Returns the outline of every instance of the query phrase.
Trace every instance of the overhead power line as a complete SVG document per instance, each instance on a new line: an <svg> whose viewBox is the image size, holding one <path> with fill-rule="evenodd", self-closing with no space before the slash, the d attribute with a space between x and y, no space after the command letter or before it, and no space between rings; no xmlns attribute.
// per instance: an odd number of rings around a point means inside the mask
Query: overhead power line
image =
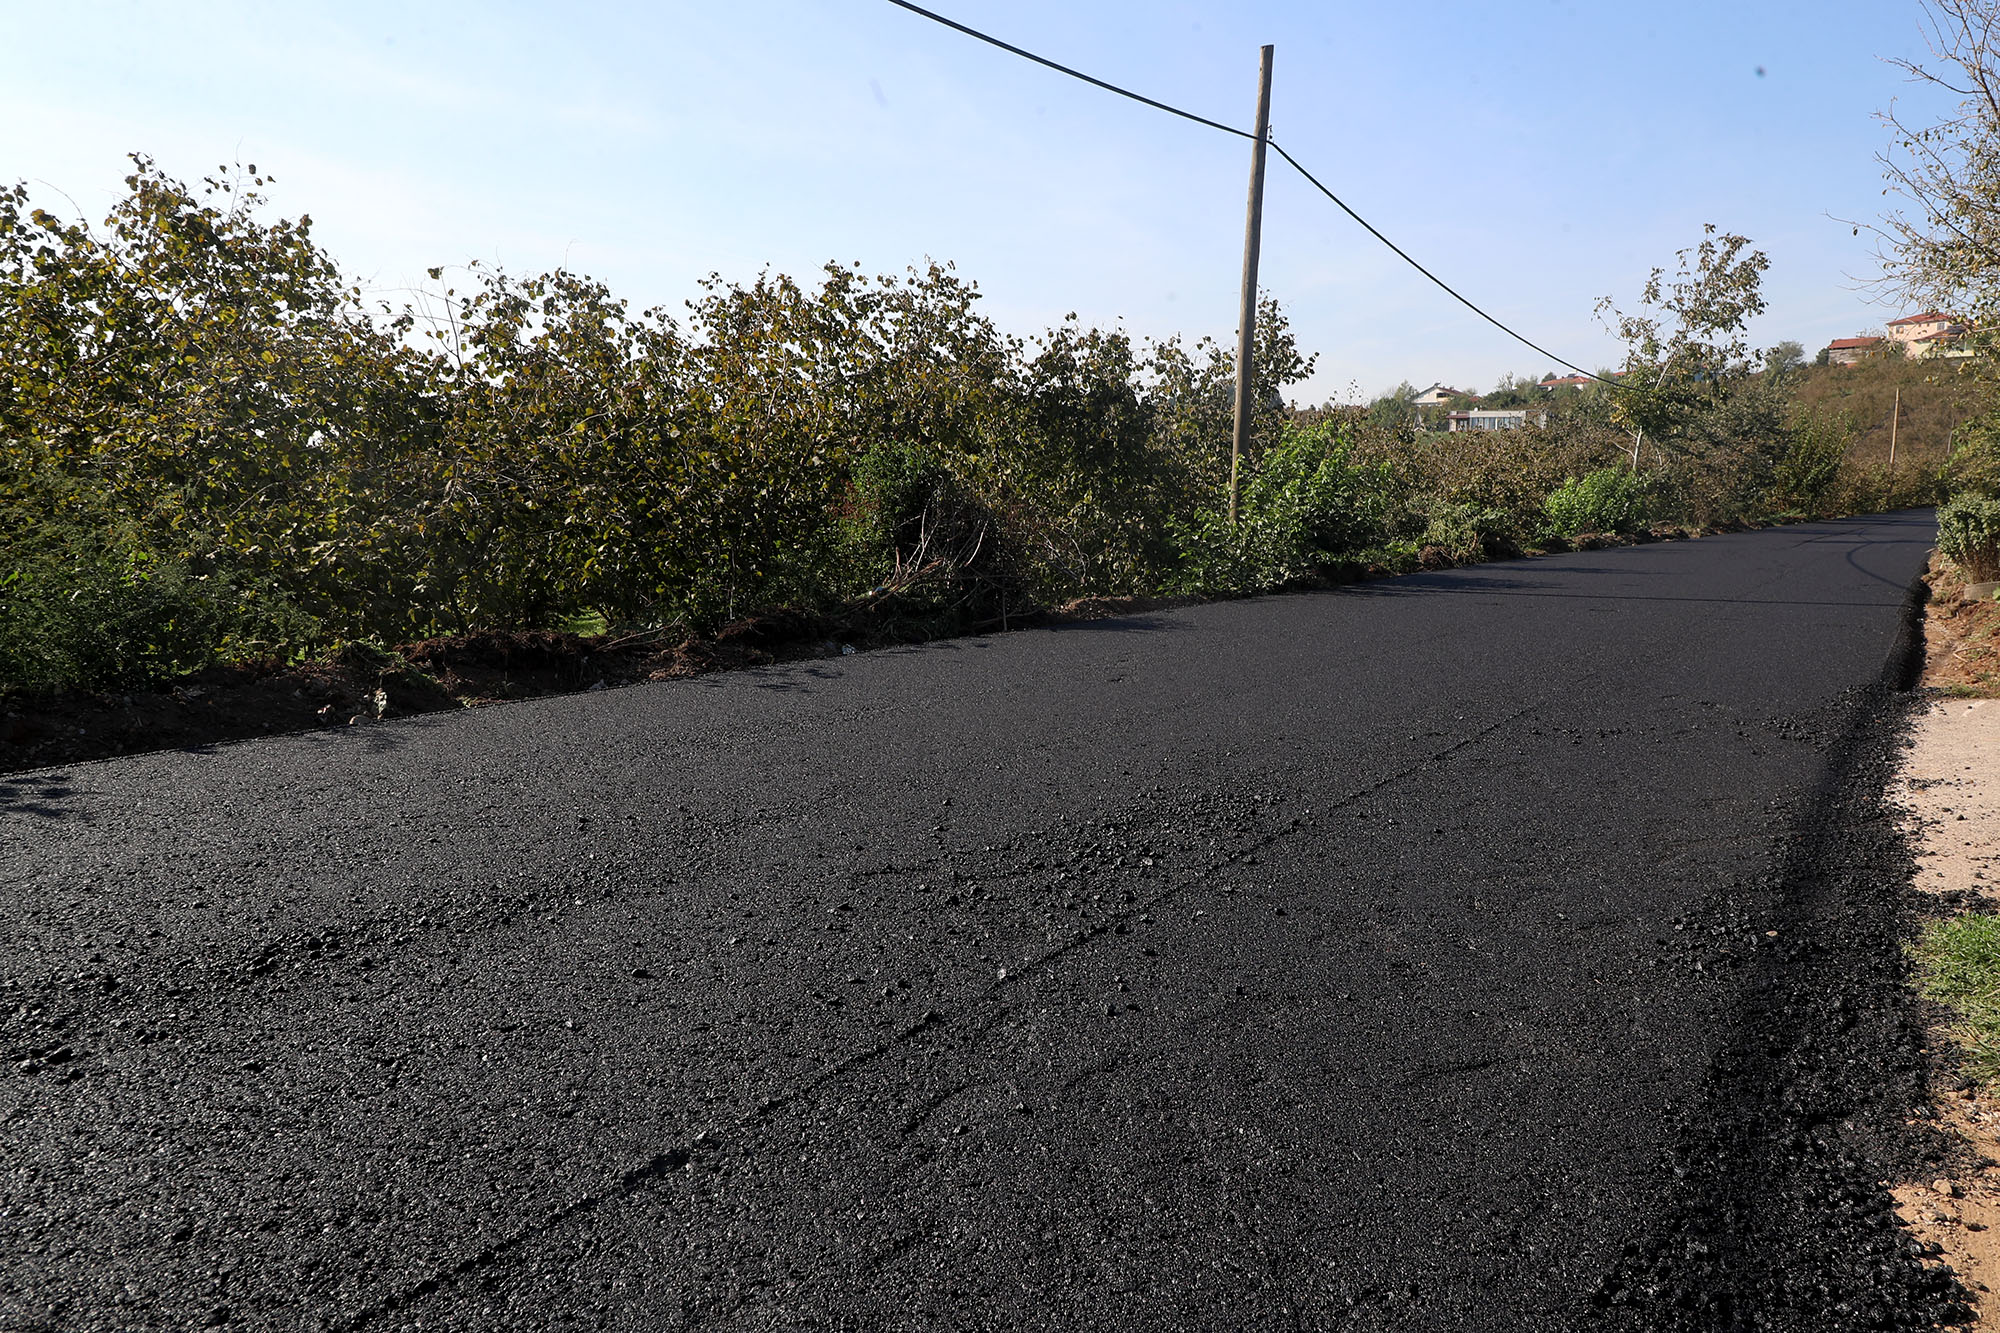
<svg viewBox="0 0 2000 1333"><path fill-rule="evenodd" d="M1376 228L1335 194L1267 133L1263 139L1302 177L1377 240L1450 297L1522 345L1582 375L1615 388L1627 387L1612 379L1590 371L1538 345L1457 291ZM906 0L887 0L893 5L1017 56L1112 93L1175 116L1236 137L1256 141L1255 134L1135 92L1017 46Z"/></svg>
<svg viewBox="0 0 2000 1333"><path fill-rule="evenodd" d="M892 4L1010 53L1105 90L1162 111L1238 137L1254 140L1256 136L1248 132L1148 97L1031 52L905 0L888 0Z"/></svg>
<svg viewBox="0 0 2000 1333"><path fill-rule="evenodd" d="M1376 239L1444 292L1486 321L1530 349L1578 373L1613 387L1625 387L1618 382L1587 370L1543 348L1490 314L1446 283L1366 220L1317 179L1282 146L1273 139L1269 139L1270 146L1309 183L1318 190Z"/></svg>

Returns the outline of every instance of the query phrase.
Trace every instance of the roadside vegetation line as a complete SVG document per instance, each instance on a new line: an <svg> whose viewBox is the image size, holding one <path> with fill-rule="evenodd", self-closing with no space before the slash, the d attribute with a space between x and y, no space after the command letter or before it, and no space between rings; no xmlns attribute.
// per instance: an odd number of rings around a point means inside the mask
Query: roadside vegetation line
<svg viewBox="0 0 2000 1333"><path fill-rule="evenodd" d="M617 638L651 634L698 638L752 614L867 615L936 637L993 627L1082 598L1240 595L1371 570L1435 568L1663 527L1688 530L1924 504L1994 450L1978 432L1904 429L1896 465L1858 445L1862 423L1803 405L1805 385L1849 368L1807 366L1796 344L1758 351L1745 342L1767 260L1744 237L1708 230L1607 318L1628 346L1620 388L1508 378L1533 404L1496 431L1401 399L1386 409L1286 401L1316 367L1268 296L1256 321L1252 427L1237 513L1228 512L1235 363L1213 338L1142 340L1070 321L1029 338L1003 332L980 311L978 286L944 263L875 278L838 263L804 281L768 273L745 285L712 276L686 312L636 311L599 282L565 270L524 278L476 265L396 304L372 303L314 239L309 218L269 218L256 167L190 186L138 155L124 196L98 225L36 207L25 184L0 188L0 709L61 690L129 694L224 664L304 662L342 643L407 644L472 633L539 633L588 622Z"/></svg>
<svg viewBox="0 0 2000 1333"><path fill-rule="evenodd" d="M344 644L331 653L288 664L272 660L214 666L159 686L122 691L76 691L0 700L0 774L326 729L799 661L838 660L858 652L961 635L896 617L827 616L782 609L743 618L705 636L674 630L623 635L555 630L457 634L388 649L364 642ZM1006 625L964 629L966 635L1152 613L1226 598L1220 595L1092 596L1014 616ZM1600 531L1522 553L1531 556L1700 538L1704 533L1662 527L1628 533ZM1393 574L1372 565L1303 577L1271 592L1320 590ZM1762 525L1745 523L1721 530L1750 530Z"/></svg>

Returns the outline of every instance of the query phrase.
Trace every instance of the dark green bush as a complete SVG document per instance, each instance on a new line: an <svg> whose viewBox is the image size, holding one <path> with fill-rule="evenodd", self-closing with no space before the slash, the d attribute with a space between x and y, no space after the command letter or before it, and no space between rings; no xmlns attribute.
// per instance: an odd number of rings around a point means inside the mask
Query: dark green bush
<svg viewBox="0 0 2000 1333"><path fill-rule="evenodd" d="M0 578L0 694L41 694L66 689L139 688L191 673L224 660L272 652L315 638L316 625L267 590L219 576L198 576L176 560L131 565L102 555L83 555L20 565Z"/></svg>
<svg viewBox="0 0 2000 1333"><path fill-rule="evenodd" d="M1428 508L1425 527L1417 540L1420 550L1430 552L1431 561L1453 564L1473 563L1518 552L1524 535L1512 516L1504 510L1445 500L1437 500Z"/></svg>
<svg viewBox="0 0 2000 1333"><path fill-rule="evenodd" d="M1840 479L1844 459L1852 443L1853 431L1849 422L1808 416L1794 424L1787 447L1774 468L1771 502L1779 512L1808 518L1821 512Z"/></svg>
<svg viewBox="0 0 2000 1333"><path fill-rule="evenodd" d="M1569 478L1548 497L1544 506L1550 527L1557 536L1573 537L1586 533L1619 533L1627 531L1643 519L1641 482L1630 470L1613 467L1596 470L1581 478Z"/></svg>
<svg viewBox="0 0 2000 1333"><path fill-rule="evenodd" d="M1961 567L1972 581L2000 580L2000 500L1970 493L1957 496L1938 510L1938 548Z"/></svg>
<svg viewBox="0 0 2000 1333"><path fill-rule="evenodd" d="M1971 493L2000 498L2000 421L1989 414L1974 420L1958 432L1958 446L1949 459L1945 469L1945 481L1951 493Z"/></svg>
<svg viewBox="0 0 2000 1333"><path fill-rule="evenodd" d="M1245 469L1237 522L1231 526L1225 505L1214 506L1178 534L1185 559L1173 586L1182 591L1239 593L1275 587L1346 564L1358 563L1367 551L1387 540L1386 520L1394 487L1394 476L1386 466L1356 460L1348 425L1323 420L1308 426L1288 426L1275 446Z"/></svg>

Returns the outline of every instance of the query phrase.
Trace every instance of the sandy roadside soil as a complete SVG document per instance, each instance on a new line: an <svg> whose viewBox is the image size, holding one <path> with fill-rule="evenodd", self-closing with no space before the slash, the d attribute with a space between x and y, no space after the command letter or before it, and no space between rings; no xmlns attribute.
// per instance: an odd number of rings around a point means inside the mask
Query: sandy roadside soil
<svg viewBox="0 0 2000 1333"><path fill-rule="evenodd" d="M1897 796L1908 811L1920 842L1917 887L1928 894L1974 895L1985 904L1976 908L1973 898L1955 898L1951 910L2000 911L2000 699L1938 698L1920 721L1899 779ZM1938 1247L1937 1262L1948 1263L1977 1298L1976 1330L2000 1330L2000 1253L2000 1090L1969 1092L1939 1088L1939 1110L1943 1126L1968 1141L1970 1162L1981 1163L1952 1177L1893 1188L1901 1216L1920 1239Z"/></svg>

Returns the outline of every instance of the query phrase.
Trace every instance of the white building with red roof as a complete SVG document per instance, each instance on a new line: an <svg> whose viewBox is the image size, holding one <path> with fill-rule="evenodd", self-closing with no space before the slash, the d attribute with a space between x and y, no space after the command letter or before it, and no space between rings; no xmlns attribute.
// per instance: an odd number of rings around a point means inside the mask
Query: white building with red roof
<svg viewBox="0 0 2000 1333"><path fill-rule="evenodd" d="M1959 345L1965 331L1964 323L1944 313L1933 311L1892 320L1886 326L1887 338L1901 345L1906 355L1916 357L1969 354L1969 349L1962 349Z"/></svg>

